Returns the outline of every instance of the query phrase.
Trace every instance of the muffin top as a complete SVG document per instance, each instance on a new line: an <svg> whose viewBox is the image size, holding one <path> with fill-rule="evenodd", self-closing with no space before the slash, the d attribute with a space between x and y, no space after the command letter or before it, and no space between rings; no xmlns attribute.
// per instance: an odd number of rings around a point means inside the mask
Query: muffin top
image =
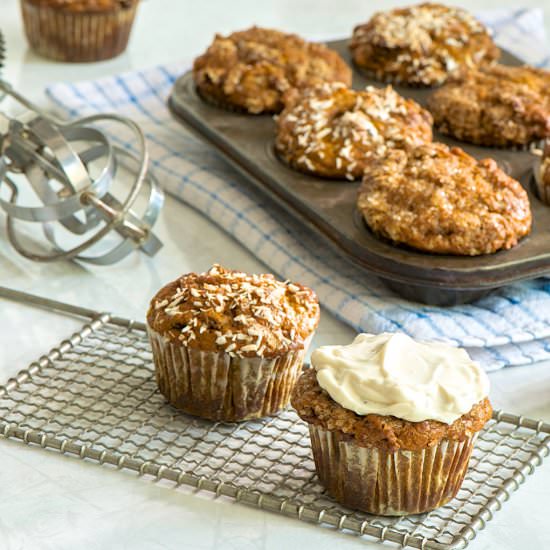
<svg viewBox="0 0 550 550"><path fill-rule="evenodd" d="M326 177L354 179L361 177L372 155L384 155L388 148L418 145L432 139L432 116L413 100L403 98L389 86L385 88L368 87L365 91L356 91L338 83L325 83L303 91L291 90L284 95L285 108L279 116L277 122L276 149L285 161L297 169Z"/></svg>
<svg viewBox="0 0 550 550"><path fill-rule="evenodd" d="M480 430L491 416L492 410L487 398L489 383L486 374L470 359L465 351L444 344L415 342L404 334L388 334L374 335L360 334L350 346L324 346L313 352L311 360L313 368L307 370L299 380L292 396L292 404L302 419L328 430L341 432L352 438L358 445L367 447L374 446L392 451L400 449L419 450L436 444L443 439L463 440Z"/></svg>
<svg viewBox="0 0 550 550"><path fill-rule="evenodd" d="M508 249L517 244L520 238L528 234L531 228L531 214L528 196L521 184L504 173L492 159L477 160L458 148L450 148L440 143L429 143L408 151L392 149L384 159L376 159L366 168L365 176L358 195L358 206L370 228L376 233L397 243L401 243L420 250L442 254L475 255L492 253L501 249Z"/></svg>
<svg viewBox="0 0 550 550"><path fill-rule="evenodd" d="M228 352L231 356L254 357L270 357L280 355L292 350L302 349L306 340L313 332L318 324L320 312L317 297L311 289L298 284L277 281L272 274L251 275L214 265L208 272L200 274L186 274L162 288L152 300L147 316L148 325L153 330L171 340L189 347L205 351Z"/></svg>
<svg viewBox="0 0 550 550"><path fill-rule="evenodd" d="M431 95L428 101L428 108L434 116L435 123L439 130L462 140L484 145L495 146L523 145L535 140L550 136L550 71L527 66L513 67L496 64L491 66L475 69L464 69Z"/></svg>
<svg viewBox="0 0 550 550"><path fill-rule="evenodd" d="M434 3L425 3L419 5L376 13L367 23L357 26L354 31L350 47L354 61L361 67L417 85L433 85L442 83L457 67L464 65L473 66L498 59L499 51L494 44L485 26L465 10Z"/></svg>
<svg viewBox="0 0 550 550"><path fill-rule="evenodd" d="M140 0L26 0L36 5L73 12L99 12L122 8L129 8L135 4Z"/></svg>
<svg viewBox="0 0 550 550"><path fill-rule="evenodd" d="M204 54L195 60L193 70L194 79L199 92L204 97L224 106L229 106L254 114L279 112L282 108L282 94L291 87L301 88L326 81L337 81L351 85L351 70L339 55L334 51L321 44L307 42L296 35L283 33L276 30L253 27L247 30L233 33L226 37L217 34L213 42Z"/></svg>

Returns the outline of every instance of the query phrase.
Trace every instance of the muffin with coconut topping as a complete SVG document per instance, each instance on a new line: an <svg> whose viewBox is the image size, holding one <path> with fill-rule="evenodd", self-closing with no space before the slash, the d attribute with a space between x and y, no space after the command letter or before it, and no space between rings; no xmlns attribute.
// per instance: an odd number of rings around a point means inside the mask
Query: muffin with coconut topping
<svg viewBox="0 0 550 550"><path fill-rule="evenodd" d="M293 90L284 95L285 108L277 119L277 135L275 145L280 158L296 170L327 178L354 180L360 178L374 157L384 156L389 149L415 146L432 141L431 114L413 100L404 98L395 92L390 86L382 89L371 87L359 92L338 83L325 84L302 91Z"/></svg>
<svg viewBox="0 0 550 550"><path fill-rule="evenodd" d="M500 53L485 26L463 9L431 3L423 4L376 13L367 23L357 26L354 30L350 46L353 60L357 66L379 80L406 84L416 86L434 86L442 83L461 66L473 67L492 62L499 58Z"/></svg>
<svg viewBox="0 0 550 550"><path fill-rule="evenodd" d="M153 298L147 316L148 330L152 346L157 380L161 392L171 404L187 413L214 420L237 421L274 414L288 403L293 386L301 370L303 358L318 322L320 313L317 297L313 291L302 285L279 281L269 274L251 275L214 265L208 272L200 274L190 273L179 278L162 288Z"/></svg>

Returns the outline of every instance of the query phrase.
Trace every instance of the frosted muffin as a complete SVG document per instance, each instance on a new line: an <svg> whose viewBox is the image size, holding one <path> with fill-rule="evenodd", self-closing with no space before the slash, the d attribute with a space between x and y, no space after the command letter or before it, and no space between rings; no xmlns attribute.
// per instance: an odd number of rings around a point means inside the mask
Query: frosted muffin
<svg viewBox="0 0 550 550"><path fill-rule="evenodd" d="M298 36L270 29L254 27L246 30L233 33L227 36L216 35L206 52L194 61L193 74L197 90L202 98L218 106L233 110L254 114L279 112L283 107L282 96L285 91L291 88L303 88L323 82L340 82L351 86L352 75L351 70L338 53L321 44L307 42Z"/></svg>
<svg viewBox="0 0 550 550"><path fill-rule="evenodd" d="M274 414L287 405L295 382L301 371L303 359L319 319L320 312L317 297L313 291L302 285L278 281L270 274L251 275L214 265L208 272L200 274L191 273L183 276L165 286L153 297L147 316L148 332L152 346L157 382L161 392L171 404L187 413L214 420L237 421Z"/></svg>
<svg viewBox="0 0 550 550"><path fill-rule="evenodd" d="M465 350L438 343L417 342L403 334L360 335L349 346L324 346L314 351L311 357L312 367L301 376L293 392L292 403L301 418L309 424L312 449L318 476L330 495L343 505L377 515L401 515L422 513L443 505L454 497L462 484L477 435L493 413L488 397L489 381L484 371L471 360Z"/></svg>
<svg viewBox="0 0 550 550"><path fill-rule="evenodd" d="M354 30L350 46L353 59L357 66L379 80L396 82L416 86L434 86L442 83L461 66L477 66L492 62L498 58L500 54L486 27L465 10L434 3L424 3L418 5L376 13L367 23L357 26Z"/></svg>
<svg viewBox="0 0 550 550"><path fill-rule="evenodd" d="M496 64L485 68L463 70L434 92L428 100L428 108L433 115L435 125L440 132L450 135L460 140L482 145L503 147L510 146L525 146L530 143L550 136L550 71L527 66L513 67Z"/></svg>
<svg viewBox="0 0 550 550"><path fill-rule="evenodd" d="M396 148L413 147L432 140L432 119L430 114L413 100L402 97L389 86L385 88L368 87L358 92L339 83L326 83L303 91L291 90L284 95L285 108L277 119L277 135L275 145L280 158L297 170L322 177L353 180L362 177L365 168L375 156L384 156L389 149Z"/></svg>

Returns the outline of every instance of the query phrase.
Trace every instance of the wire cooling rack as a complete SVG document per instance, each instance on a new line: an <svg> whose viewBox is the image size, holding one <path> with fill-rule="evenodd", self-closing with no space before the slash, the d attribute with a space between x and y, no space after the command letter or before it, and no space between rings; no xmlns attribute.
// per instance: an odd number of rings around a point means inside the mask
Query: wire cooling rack
<svg viewBox="0 0 550 550"><path fill-rule="evenodd" d="M447 505L427 514L397 518L376 517L344 508L327 496L317 478L311 454L307 427L292 410L286 410L275 417L238 424L211 422L184 415L167 404L156 388L151 353L143 324L47 300L0 288L0 296L87 317L90 322L0 387L0 435L52 450L162 479L231 498L242 503L350 532L417 548L438 550L465 548L478 532L550 451L550 425L498 411L479 436L465 481L456 498Z"/></svg>

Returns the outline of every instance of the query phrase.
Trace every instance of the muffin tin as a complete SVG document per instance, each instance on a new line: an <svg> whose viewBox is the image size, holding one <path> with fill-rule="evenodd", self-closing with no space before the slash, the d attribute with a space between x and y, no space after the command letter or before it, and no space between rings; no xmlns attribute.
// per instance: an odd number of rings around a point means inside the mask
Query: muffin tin
<svg viewBox="0 0 550 550"><path fill-rule="evenodd" d="M526 150L497 149L466 144L434 132L434 140L461 147L476 158L493 157L508 174L520 181L527 190L532 207L533 225L531 234L510 250L490 255L471 257L429 254L398 246L377 237L368 229L356 207L356 196L359 183L326 179L302 174L289 168L277 158L274 149L275 124L272 117L239 114L214 107L201 100L194 87L192 73L188 72L176 81L168 104L175 117L205 140L215 146L224 157L256 187L291 214L301 223L315 231L324 243L334 247L343 257L385 281L393 290L410 299L436 305L450 305L472 301L492 290L510 283L550 274L550 209L537 198L533 178L534 155ZM395 87L402 96L413 98L424 106L431 89ZM353 87L359 89L369 85L382 86L379 82L368 79L354 68ZM327 43L351 64L346 40ZM521 61L504 51L500 62L511 65L519 65Z"/></svg>

